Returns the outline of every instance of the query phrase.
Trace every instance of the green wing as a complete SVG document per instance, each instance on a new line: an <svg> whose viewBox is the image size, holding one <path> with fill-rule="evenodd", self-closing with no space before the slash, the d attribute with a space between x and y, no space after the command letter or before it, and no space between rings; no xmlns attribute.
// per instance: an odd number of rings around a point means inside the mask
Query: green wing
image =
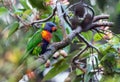
<svg viewBox="0 0 120 82"><path fill-rule="evenodd" d="M26 59L29 56L30 52L32 55L38 55L41 52L41 47L36 46L40 43L41 43L42 40L42 35L41 35L41 32L44 29L41 28L30 39L27 44L27 42L26 53L24 55L22 55L19 62L20 64L23 63L23 61L25 61ZM31 52L32 52L32 53Z"/></svg>
<svg viewBox="0 0 120 82"><path fill-rule="evenodd" d="M41 44L42 38L42 34L41 36L42 29L39 30L32 36L28 42L27 47L27 52L31 52L40 42Z"/></svg>

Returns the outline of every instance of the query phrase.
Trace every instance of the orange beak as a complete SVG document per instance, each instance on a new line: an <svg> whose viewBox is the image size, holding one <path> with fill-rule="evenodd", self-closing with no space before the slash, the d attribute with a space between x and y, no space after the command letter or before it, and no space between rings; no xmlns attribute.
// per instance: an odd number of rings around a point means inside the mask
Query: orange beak
<svg viewBox="0 0 120 82"><path fill-rule="evenodd" d="M52 32L54 32L58 29L56 27L52 27Z"/></svg>

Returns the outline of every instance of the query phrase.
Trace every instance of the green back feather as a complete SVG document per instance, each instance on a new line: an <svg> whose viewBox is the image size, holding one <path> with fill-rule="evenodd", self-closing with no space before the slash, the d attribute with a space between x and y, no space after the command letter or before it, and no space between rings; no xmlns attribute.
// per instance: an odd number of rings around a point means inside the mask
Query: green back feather
<svg viewBox="0 0 120 82"><path fill-rule="evenodd" d="M32 50L40 43L41 43L42 39L42 37L41 33L43 29L39 29L30 39L28 42L27 47L27 52L31 51Z"/></svg>

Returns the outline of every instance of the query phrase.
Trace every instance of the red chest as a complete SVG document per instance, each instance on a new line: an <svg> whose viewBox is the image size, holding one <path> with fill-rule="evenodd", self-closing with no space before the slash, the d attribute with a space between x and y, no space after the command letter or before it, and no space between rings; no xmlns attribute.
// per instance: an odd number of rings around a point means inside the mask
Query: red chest
<svg viewBox="0 0 120 82"><path fill-rule="evenodd" d="M51 38L52 38L52 34L49 32L45 30L44 29L41 33L43 39L44 39L49 42L50 42Z"/></svg>

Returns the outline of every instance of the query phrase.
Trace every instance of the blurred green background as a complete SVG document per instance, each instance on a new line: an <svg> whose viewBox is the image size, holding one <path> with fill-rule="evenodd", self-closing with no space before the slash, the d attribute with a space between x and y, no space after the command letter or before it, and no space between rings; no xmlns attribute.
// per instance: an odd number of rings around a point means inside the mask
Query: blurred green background
<svg viewBox="0 0 120 82"><path fill-rule="evenodd" d="M2 7L4 7L3 2L4 1L0 0L0 82L8 82L5 80L9 80L9 82L13 82L15 81L13 80L17 78L14 78L16 76L18 71L15 70L19 67L19 62L20 58L25 51L26 46L28 38L34 33L33 28L30 28L29 31L25 31L25 28L18 30L8 38L7 39L10 29L10 25L17 19L15 19L9 15L7 10ZM109 14L110 16L109 22L110 21L111 21L115 23L113 27L109 28L115 33L116 33L120 34L120 0L85 0L86 2L94 8L95 12L96 15L103 14ZM22 2L16 0L16 4L15 7L17 8ZM41 12L46 14L42 15L43 17L44 18L48 16L49 12L46 13L47 12L43 12L45 11ZM69 0L70 4L74 3L78 0ZM45 9L44 7L40 7L40 8ZM5 13L2 12L4 11ZM19 76L18 78L20 78Z"/></svg>

